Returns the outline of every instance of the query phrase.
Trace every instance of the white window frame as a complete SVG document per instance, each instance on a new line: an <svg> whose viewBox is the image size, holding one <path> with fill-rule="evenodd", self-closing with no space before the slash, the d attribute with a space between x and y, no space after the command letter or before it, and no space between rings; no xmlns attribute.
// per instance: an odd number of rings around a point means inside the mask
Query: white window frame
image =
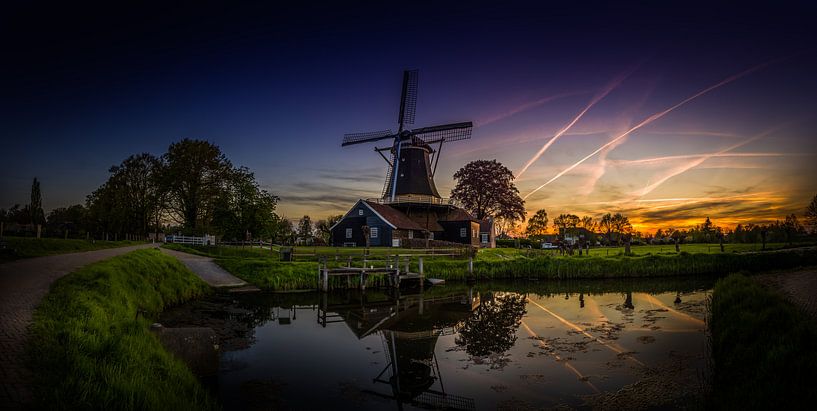
<svg viewBox="0 0 817 411"><path fill-rule="evenodd" d="M414 230L408 230L408 239L412 239L414 238L413 231Z"/></svg>
<svg viewBox="0 0 817 411"><path fill-rule="evenodd" d="M488 233L481 233L481 242L484 243L488 243Z"/></svg>
<svg viewBox="0 0 817 411"><path fill-rule="evenodd" d="M361 207L359 210L358 208L358 216L362 216L364 215L364 211Z"/></svg>
<svg viewBox="0 0 817 411"><path fill-rule="evenodd" d="M460 237L462 238L466 238L467 236L467 228L463 227L461 228L460 229Z"/></svg>
<svg viewBox="0 0 817 411"><path fill-rule="evenodd" d="M353 230L352 228L346 228L345 235L346 233L346 238L348 239L352 238Z"/></svg>
<svg viewBox="0 0 817 411"><path fill-rule="evenodd" d="M377 227L371 227L370 232L370 238L378 238L379 234L379 228Z"/></svg>

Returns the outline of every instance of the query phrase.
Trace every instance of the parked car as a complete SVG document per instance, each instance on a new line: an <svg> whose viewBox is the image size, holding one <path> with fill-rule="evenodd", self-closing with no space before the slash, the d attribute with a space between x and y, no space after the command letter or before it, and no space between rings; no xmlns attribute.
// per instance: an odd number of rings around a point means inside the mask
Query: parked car
<svg viewBox="0 0 817 411"><path fill-rule="evenodd" d="M556 246L549 242L546 242L541 244L541 248L544 249L558 249L558 246Z"/></svg>

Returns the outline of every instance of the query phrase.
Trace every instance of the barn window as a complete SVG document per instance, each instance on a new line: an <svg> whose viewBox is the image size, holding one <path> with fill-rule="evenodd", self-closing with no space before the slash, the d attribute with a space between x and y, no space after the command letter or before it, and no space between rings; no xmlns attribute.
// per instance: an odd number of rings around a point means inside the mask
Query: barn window
<svg viewBox="0 0 817 411"><path fill-rule="evenodd" d="M359 209L358 211L358 215L361 216L365 215L364 214L364 213L363 209Z"/></svg>
<svg viewBox="0 0 817 411"><path fill-rule="evenodd" d="M409 230L408 233L408 237L409 239L413 239L413 230Z"/></svg>
<svg viewBox="0 0 817 411"><path fill-rule="evenodd" d="M465 228L461 228L460 231L460 237L464 237L463 238L467 237L467 229Z"/></svg>
<svg viewBox="0 0 817 411"><path fill-rule="evenodd" d="M352 238L352 228L346 228L346 238L348 239Z"/></svg>
<svg viewBox="0 0 817 411"><path fill-rule="evenodd" d="M370 237L373 238L378 238L379 232L379 228L377 227L372 227L370 231Z"/></svg>
<svg viewBox="0 0 817 411"><path fill-rule="evenodd" d="M488 243L488 233L481 233L481 242L484 243Z"/></svg>

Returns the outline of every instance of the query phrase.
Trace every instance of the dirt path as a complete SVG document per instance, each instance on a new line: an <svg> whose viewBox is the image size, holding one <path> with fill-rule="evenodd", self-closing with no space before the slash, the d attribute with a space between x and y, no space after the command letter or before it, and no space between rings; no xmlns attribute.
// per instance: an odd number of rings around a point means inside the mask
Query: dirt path
<svg viewBox="0 0 817 411"><path fill-rule="evenodd" d="M233 287L246 286L247 283L231 274L213 262L212 258L195 255L163 248L162 252L178 259L189 269L213 287Z"/></svg>
<svg viewBox="0 0 817 411"><path fill-rule="evenodd" d="M31 401L30 385L31 373L25 366L24 351L27 329L32 320L33 311L48 291L51 284L61 277L91 263L109 258L139 249L153 247L149 244L26 259L0 264L0 409L19 409Z"/></svg>
<svg viewBox="0 0 817 411"><path fill-rule="evenodd" d="M811 317L813 322L817 325L817 267L808 267L790 271L778 272L758 275L754 278L760 283L771 287L777 289L790 298L792 302L799 306Z"/></svg>

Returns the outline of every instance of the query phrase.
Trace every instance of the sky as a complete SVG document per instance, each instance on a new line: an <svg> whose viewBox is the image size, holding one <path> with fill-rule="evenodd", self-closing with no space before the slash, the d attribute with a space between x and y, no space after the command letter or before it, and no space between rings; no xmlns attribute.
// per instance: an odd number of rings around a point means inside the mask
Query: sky
<svg viewBox="0 0 817 411"><path fill-rule="evenodd" d="M380 196L387 166L368 144L341 148L342 134L396 128L402 70L419 69L416 127L473 120L473 138L444 145L435 181L443 197L454 186L453 173L470 161L494 158L512 170L529 215L544 207L552 218L563 212L597 217L606 212L626 213L639 231L695 225L709 217L720 226L773 221L789 213L801 214L817 190L817 32L815 8L807 2L728 3L708 2L561 2L574 4L420 1L416 2L304 2L287 6L264 2L132 2L110 2L105 5L28 2L7 3L0 14L0 40L4 56L0 76L0 209L27 202L32 178L41 179L45 210L78 203L107 179L109 167L138 152L161 155L170 143L185 138L205 139L219 146L235 165L250 167L263 187L280 197L279 213L294 220L307 213L313 220L344 212L358 199Z"/></svg>

